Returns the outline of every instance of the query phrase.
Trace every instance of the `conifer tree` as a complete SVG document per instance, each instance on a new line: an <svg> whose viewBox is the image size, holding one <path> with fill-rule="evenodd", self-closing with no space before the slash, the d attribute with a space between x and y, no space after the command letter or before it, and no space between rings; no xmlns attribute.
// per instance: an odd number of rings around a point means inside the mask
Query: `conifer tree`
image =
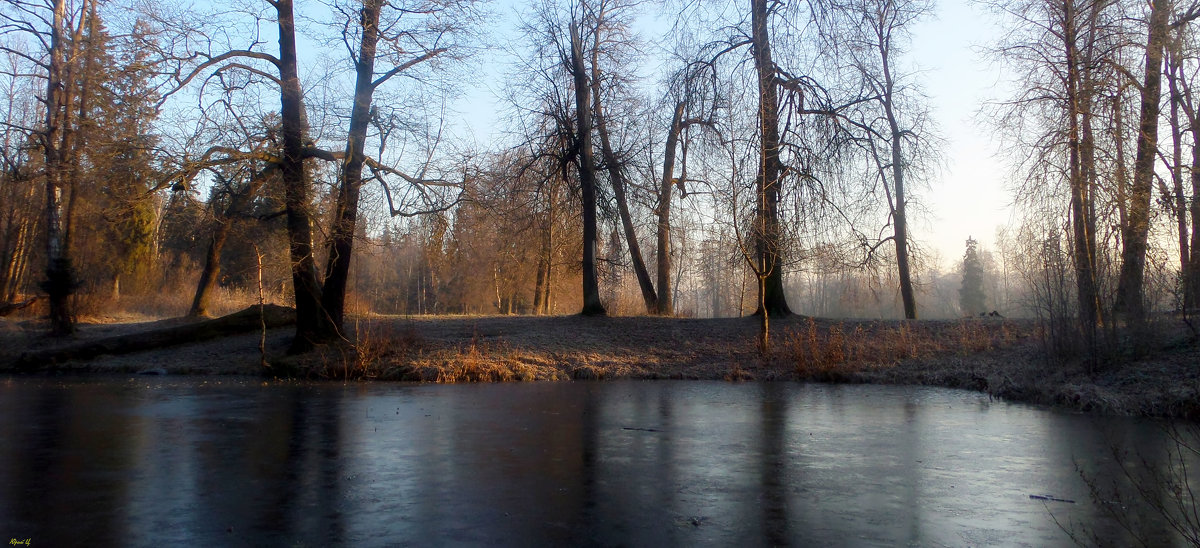
<svg viewBox="0 0 1200 548"><path fill-rule="evenodd" d="M984 286L984 269L978 250L978 242L969 237L966 243L966 251L964 255L962 266L962 285L959 291L961 314L968 316L974 316L986 313Z"/></svg>

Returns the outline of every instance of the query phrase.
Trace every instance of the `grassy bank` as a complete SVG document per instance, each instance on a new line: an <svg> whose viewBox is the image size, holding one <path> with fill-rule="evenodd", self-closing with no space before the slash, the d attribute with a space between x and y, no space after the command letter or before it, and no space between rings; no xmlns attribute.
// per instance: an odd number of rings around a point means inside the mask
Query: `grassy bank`
<svg viewBox="0 0 1200 548"><path fill-rule="evenodd" d="M644 317L590 318L576 317L365 317L352 322L354 343L330 344L302 356L284 356L291 329L271 329L266 337L266 368L259 352L260 333L253 333L129 354L46 364L41 371L113 372L148 372L174 374L260 374L318 379L368 379L451 383L601 379L706 379L736 381L805 381L929 385L978 390L1003 399L1055 405L1090 412L1200 418L1200 351L1194 341L1165 338L1154 358L1122 363L1092 373L1079 364L1049 364L1041 357L1034 325L1028 321L987 318L952 321L836 321L795 317L772 321L772 346L764 353L754 343L759 327L755 318L691 319ZM0 326L0 363L13 364L20 355L64 343L40 337L37 322L8 322ZM81 326L79 340L131 334L176 325L179 319L159 322L95 323Z"/></svg>

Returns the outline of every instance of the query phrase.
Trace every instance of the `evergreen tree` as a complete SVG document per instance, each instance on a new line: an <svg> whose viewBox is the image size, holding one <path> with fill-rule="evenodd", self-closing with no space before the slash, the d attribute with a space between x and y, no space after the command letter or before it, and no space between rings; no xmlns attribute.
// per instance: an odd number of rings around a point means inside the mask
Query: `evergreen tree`
<svg viewBox="0 0 1200 548"><path fill-rule="evenodd" d="M960 303L960 312L968 317L986 313L984 286L984 268L978 250L978 242L969 237L966 243L966 250L962 265L962 285L959 291Z"/></svg>
<svg viewBox="0 0 1200 548"><path fill-rule="evenodd" d="M106 222L101 232L109 244L110 256L105 257L107 275L112 277L115 289L121 276L140 278L155 258L160 197L151 191L155 183L158 160L153 155L159 141L153 133L152 125L157 118L156 95L150 82L147 53L138 47L138 35L150 33L144 24L137 24L133 36L111 46L104 53L107 66L102 74L96 110L93 114L96 130L87 154L97 173L92 178L101 185L97 206L102 207L101 216ZM107 42L107 34L96 37Z"/></svg>

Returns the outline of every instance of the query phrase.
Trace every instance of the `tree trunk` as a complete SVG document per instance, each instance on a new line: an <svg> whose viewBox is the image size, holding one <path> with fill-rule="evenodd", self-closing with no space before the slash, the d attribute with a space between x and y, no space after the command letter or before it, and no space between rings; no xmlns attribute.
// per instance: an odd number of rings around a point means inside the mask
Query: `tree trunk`
<svg viewBox="0 0 1200 548"><path fill-rule="evenodd" d="M1078 183L1080 195L1079 209L1075 211L1073 203L1072 219L1075 224L1077 214L1081 217L1078 222L1079 226L1073 229L1075 233L1075 249L1076 259L1083 259L1083 269L1076 265L1076 281L1080 315L1084 329L1090 332L1104 323L1104 313L1100 298L1096 232L1095 193L1097 175L1095 168L1095 138L1092 122L1091 101L1089 96L1081 99L1080 172L1082 180Z"/></svg>
<svg viewBox="0 0 1200 548"><path fill-rule="evenodd" d="M682 123L686 105L685 101L678 101L675 106L670 129L665 144L663 172L659 193L657 236L657 247L658 314L668 316L675 314L670 273L671 267L670 216L674 182L674 167L679 136L682 130Z"/></svg>
<svg viewBox="0 0 1200 548"><path fill-rule="evenodd" d="M1115 200L1118 214L1118 225L1122 227L1126 226L1128 217L1128 201L1127 197L1128 189L1128 164L1124 146L1116 146L1114 158L1115 163L1113 177L1116 196ZM1123 110L1123 105L1121 101L1121 92L1113 94L1113 122L1112 126L1113 138L1116 143L1126 143Z"/></svg>
<svg viewBox="0 0 1200 548"><path fill-rule="evenodd" d="M232 219L227 216L220 220L211 237L206 256L206 261L200 277L191 307L187 315L189 317L207 317L210 296L217 283L220 272L220 263L223 247L231 229Z"/></svg>
<svg viewBox="0 0 1200 548"><path fill-rule="evenodd" d="M543 315L545 307L544 304L544 291L546 280L546 270L547 264L544 253L544 244L539 253L536 276L533 309L534 315Z"/></svg>
<svg viewBox="0 0 1200 548"><path fill-rule="evenodd" d="M879 46L885 91L882 98L885 116L889 125L891 140L890 152L895 203L893 207L893 239L895 246L899 282L904 314L906 319L917 319L917 313L915 295L911 278L907 235L906 194L904 175L905 161L902 148L902 133L894 108L894 86L891 71L888 46L882 40Z"/></svg>
<svg viewBox="0 0 1200 548"><path fill-rule="evenodd" d="M578 147L580 180L582 198L583 220L583 302L582 315L606 315L606 311L600 299L596 258L598 236L597 219L596 173L591 134L592 129L590 89L583 62L581 40L577 24L573 21L570 26L571 52L571 71L575 86L577 117L576 143Z"/></svg>
<svg viewBox="0 0 1200 548"><path fill-rule="evenodd" d="M1183 140L1185 131L1181 124L1180 109L1185 98L1179 86L1181 64L1175 53L1171 51L1168 58L1168 78L1170 103L1170 119L1172 142L1172 160L1171 173L1174 217L1176 217L1179 247L1180 269L1183 293L1183 306L1185 310L1191 306L1192 300L1189 281L1192 277L1190 259L1191 255L1188 225L1188 206L1183 181Z"/></svg>
<svg viewBox="0 0 1200 548"><path fill-rule="evenodd" d="M542 234L540 240L533 307L535 315L543 315L548 313L548 285L550 281L549 271L552 259L552 216L551 211L543 212L543 221Z"/></svg>
<svg viewBox="0 0 1200 548"><path fill-rule="evenodd" d="M74 319L70 307L70 296L74 291L76 284L73 266L64 241L63 226L63 203L62 198L65 170L62 157L61 140L66 129L63 123L70 101L66 94L64 78L65 64L63 37L66 8L66 0L54 0L52 28L48 55L47 104L46 127L40 136L45 158L46 196L46 207L45 211L47 256L46 279L41 286L48 296L51 334L57 336L70 335L74 330Z"/></svg>
<svg viewBox="0 0 1200 548"><path fill-rule="evenodd" d="M1146 64L1140 111L1140 127L1133 185L1130 198L1128 224L1122 227L1122 262L1117 291L1117 306L1131 323L1142 323L1146 318L1144 295L1144 275L1149 229L1150 206L1157 144L1163 49L1167 25L1170 2L1166 0L1153 0L1146 49Z"/></svg>
<svg viewBox="0 0 1200 548"><path fill-rule="evenodd" d="M549 212L550 222L546 237L547 249L545 258L546 260L546 268L544 284L544 294L543 303L544 313L549 315L554 313L553 291L554 245L554 206L552 203Z"/></svg>
<svg viewBox="0 0 1200 548"><path fill-rule="evenodd" d="M214 229L206 255L206 261L194 296L192 305L187 315L189 317L207 317L210 294L217 284L220 272L220 261L224 245L232 228L233 221L236 216L243 215L250 202L265 183L268 177L278 169L272 165L254 175L247 186L239 192L234 192L226 209L218 218L218 224Z"/></svg>
<svg viewBox="0 0 1200 548"><path fill-rule="evenodd" d="M303 139L305 134L302 92L298 76L293 8L292 0L277 0L274 4L278 12L280 52L282 150L280 169L284 188L289 250L296 308L296 334L289 351L295 353L311 349L316 342L325 340L332 327L321 303L322 289L317 277L312 240L310 185L303 163Z"/></svg>
<svg viewBox="0 0 1200 548"><path fill-rule="evenodd" d="M56 364L68 361L90 360L103 355L120 355L252 332L260 329L287 326L295 321L294 313L290 308L274 305L254 305L236 313L220 318L125 335L121 335L62 346L35 350L22 354L12 365L18 370L32 370L52 367Z"/></svg>
<svg viewBox="0 0 1200 548"><path fill-rule="evenodd" d="M92 124L88 121L91 109L93 81L97 70L98 55L87 41L96 38L97 0L85 0L80 7L80 19L73 32L70 59L82 59L82 66L78 67L72 62L66 65L66 94L68 101L77 100L76 112L78 120L73 120L72 109L67 108L63 121L64 127L61 154L65 154L64 161L66 173L67 205L64 220L64 231L63 246L66 253L71 254L74 214L82 168L80 157L88 145L87 137ZM82 72L77 79L73 72L76 68ZM85 41L85 27L88 31Z"/></svg>
<svg viewBox="0 0 1200 548"><path fill-rule="evenodd" d="M1200 179L1200 119L1194 106L1190 87L1186 85L1186 81L1181 81L1180 92L1180 104L1184 109L1192 139L1192 154L1190 172L1190 185L1192 198L1188 207L1191 221L1188 264L1183 277L1185 310L1191 310L1200 305L1200 229Z"/></svg>
<svg viewBox="0 0 1200 548"><path fill-rule="evenodd" d="M780 198L782 166L780 158L780 139L778 127L778 88L776 78L776 67L771 56L768 28L768 0L751 0L752 29L751 42L759 89L759 117L761 144L760 166L756 182L757 199L756 248L760 266L766 270L757 274L765 277L764 283L759 284L761 292L757 314L769 313L776 316L785 316L791 314L784 291L781 259L782 245L778 208Z"/></svg>
<svg viewBox="0 0 1200 548"><path fill-rule="evenodd" d="M769 354L770 349L769 326L769 320L770 314L765 303L766 290L765 292L766 276L759 275L757 278L759 287L759 303L758 307L761 312L759 315L760 323L759 351L764 355Z"/></svg>
<svg viewBox="0 0 1200 548"><path fill-rule="evenodd" d="M642 294L647 314L654 314L658 312L658 296L651 280L641 252L636 230L632 221L625 192L626 186L624 167L612 147L601 97L600 74L598 63L598 57L601 44L599 28L596 28L592 46L591 67L591 82L594 125L600 139L602 153L613 188L615 198L632 265Z"/></svg>
<svg viewBox="0 0 1200 548"><path fill-rule="evenodd" d="M1094 345L1097 325L1100 319L1099 295L1097 289L1095 238L1091 185L1094 168L1094 139L1091 128L1089 85L1081 71L1081 53L1078 47L1077 13L1074 2L1068 0L1065 4L1063 42L1067 67L1066 97L1068 117L1068 150L1070 197L1070 214L1072 229L1072 261L1074 267L1081 329L1090 350Z"/></svg>
<svg viewBox="0 0 1200 548"><path fill-rule="evenodd" d="M609 170L614 192L614 196L618 206L618 212L631 258L632 264L643 298L647 314L654 314L658 312L658 297L643 259L635 228L632 221L625 192L625 180L620 168L616 163L617 159L610 147L606 133L602 128L599 132L602 144L602 151ZM597 116L597 120L603 119Z"/></svg>
<svg viewBox="0 0 1200 548"><path fill-rule="evenodd" d="M643 259L635 228L632 221L625 192L625 181L619 168L613 168L611 162L617 161L606 143L607 137L601 131L602 149L606 157L613 155L605 160L610 164L609 170L613 180L614 196L618 206L618 212L631 258L633 267L643 298L647 314L658 314L659 307L658 303L659 297L656 292Z"/></svg>
<svg viewBox="0 0 1200 548"><path fill-rule="evenodd" d="M31 211L34 201L32 195L35 187L14 169L5 174L10 193L7 197L9 209L6 216L0 264L4 265L0 271L0 303L13 303L16 299L19 291L23 286L28 259L33 245L34 226L37 221L38 213ZM18 195L18 187L27 188Z"/></svg>
<svg viewBox="0 0 1200 548"><path fill-rule="evenodd" d="M380 36L379 21L383 0L368 0L363 3L360 20L362 32L356 65L355 90L335 215L330 239L322 304L329 317L330 337L341 335L344 331L344 316L345 298L352 255L365 154L365 144L374 89L373 79L377 45Z"/></svg>

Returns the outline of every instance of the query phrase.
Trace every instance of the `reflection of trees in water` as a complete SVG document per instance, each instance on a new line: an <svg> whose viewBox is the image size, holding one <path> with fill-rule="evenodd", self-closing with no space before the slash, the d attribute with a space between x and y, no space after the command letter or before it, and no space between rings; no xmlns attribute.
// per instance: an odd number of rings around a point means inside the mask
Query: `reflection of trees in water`
<svg viewBox="0 0 1200 548"><path fill-rule="evenodd" d="M793 533L789 531L788 485L793 479L789 477L788 456L786 447L787 431L787 403L786 394L781 394L777 384L771 383L765 385L760 404L761 447L759 452L760 460L758 464L762 493L762 528L766 543L773 546L789 545Z"/></svg>
<svg viewBox="0 0 1200 548"><path fill-rule="evenodd" d="M251 387L230 390L195 388L184 394L171 394L157 411L169 415L141 424L142 454L137 455L140 473L133 482L141 489L130 521L151 538L166 538L184 542L254 542L269 539L340 542L345 540L345 521L341 509L344 490L341 471L343 444L340 422L343 395L336 391L292 386L269 391ZM216 396L218 401L203 401Z"/></svg>
<svg viewBox="0 0 1200 548"><path fill-rule="evenodd" d="M334 390L293 388L284 391L279 401L263 402L271 405L269 416L256 421L246 433L249 444L241 469L258 470L257 479L263 483L262 493L267 497L266 501L258 500L251 515L257 514L257 526L268 532L274 528L294 540L314 541L321 539L333 544L345 542L346 529L343 511L346 495L342 480L344 476L343 443L341 428L342 402L344 395ZM268 441L258 442L259 433L279 429L280 433ZM266 456L283 453L283 459Z"/></svg>
<svg viewBox="0 0 1200 548"><path fill-rule="evenodd" d="M1050 511L1089 542L1169 544L1179 539L1160 515L1163 507L1187 524L1192 499L1177 462L1194 469L1196 432L1189 430L1186 447L1144 423L1055 414L963 401L952 410L915 399L865 401L849 389L773 383L736 385L661 383L587 383L415 388L372 387L363 399L333 386L244 386L72 384L67 387L20 384L0 387L0 459L0 520L14 535L47 545L96 544L341 544L373 539L446 539L464 543L686 545L709 543L783 544L854 538L922 543L961 535L963 525L947 513L992 518L978 497L1005 507L996 520L1047 519L1040 503L1023 499L1038 488L1078 503L1048 503ZM1094 506L1069 470L1074 456L1098 488L1100 502ZM1061 541L1058 531L1036 528L1041 542ZM1131 448L1117 461L1104 453L1109 446Z"/></svg>
<svg viewBox="0 0 1200 548"><path fill-rule="evenodd" d="M3 415L6 419L0 452L0 479L8 489L4 496L5 505L0 508L0 520L11 538L52 546L77 544L85 539L98 545L117 545L123 541L120 510L126 501L125 477L128 472L128 445L124 443L126 420L122 415L105 413L96 405L105 403L104 388L95 386L82 389L49 388L27 391L5 388ZM116 468L115 473L94 473L96 463ZM95 447L93 451L79 451L79 447Z"/></svg>

